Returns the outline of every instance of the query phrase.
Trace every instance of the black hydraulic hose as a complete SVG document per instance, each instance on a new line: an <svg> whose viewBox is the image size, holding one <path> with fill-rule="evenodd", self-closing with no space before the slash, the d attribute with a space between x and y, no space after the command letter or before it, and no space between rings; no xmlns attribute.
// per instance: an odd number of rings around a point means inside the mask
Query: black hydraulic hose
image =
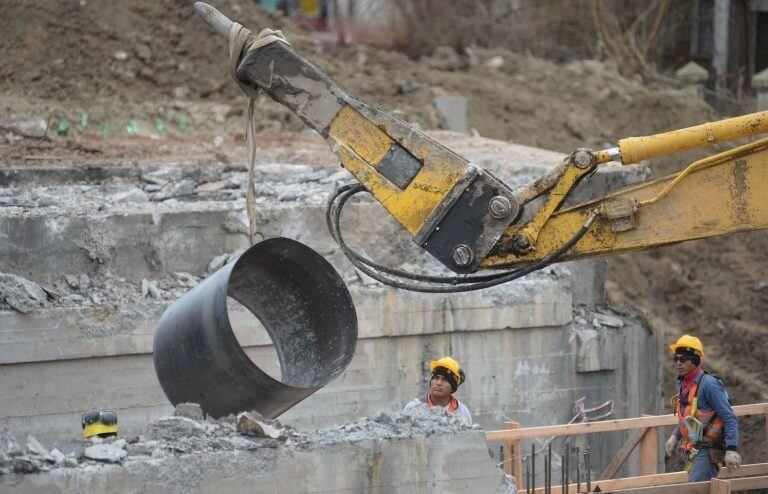
<svg viewBox="0 0 768 494"><path fill-rule="evenodd" d="M487 275L471 276L434 276L412 273L376 263L353 251L343 239L340 228L340 219L342 210L346 202L354 195L366 189L360 184L342 186L330 197L326 211L326 220L329 231L346 256L355 267L375 280L397 288L428 293L454 293L478 290L491 287L517 279L545 267L554 262L579 241L592 225L596 215L593 213L581 228L563 245L539 261L527 267ZM412 283L408 281L415 281L419 283Z"/></svg>
<svg viewBox="0 0 768 494"><path fill-rule="evenodd" d="M326 218L327 226L334 239L348 258L351 257L371 268L395 276L418 281L438 283L471 283L482 281L495 280L509 273L508 271L486 275L470 276L438 276L422 275L379 264L361 255L349 248L341 237L340 228L340 211L348 199L353 195L366 190L362 185L352 184L341 187L329 200L326 211ZM335 204L336 199L341 196L339 204Z"/></svg>

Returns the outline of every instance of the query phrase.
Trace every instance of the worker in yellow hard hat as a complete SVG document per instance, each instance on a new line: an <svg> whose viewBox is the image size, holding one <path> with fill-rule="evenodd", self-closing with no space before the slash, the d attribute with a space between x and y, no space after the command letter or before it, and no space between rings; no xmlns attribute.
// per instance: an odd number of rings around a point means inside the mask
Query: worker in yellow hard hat
<svg viewBox="0 0 768 494"><path fill-rule="evenodd" d="M81 424L83 431L84 438L90 438L96 436L103 438L117 435L118 431L117 416L116 412L108 410L99 410L93 409L84 413L81 418Z"/></svg>
<svg viewBox="0 0 768 494"><path fill-rule="evenodd" d="M679 422L673 433L666 442L665 447L667 455L672 455L678 443L686 455L686 471L688 471L688 482L708 481L719 474L719 465L725 465L729 471L741 465L741 458L738 452L739 432L738 420L733 411L728 394L721 379L701 368L701 362L704 356L704 348L699 338L685 334L675 342L668 346L672 353L676 371L678 375L676 387L677 395L672 399Z"/></svg>
<svg viewBox="0 0 768 494"><path fill-rule="evenodd" d="M465 380L465 374L458 362L450 357L443 357L430 363L431 376L429 382L429 390L406 405L404 410L409 410L418 407L424 407L433 408L440 407L449 414L454 416L467 425L472 425L472 418L468 408L452 395Z"/></svg>

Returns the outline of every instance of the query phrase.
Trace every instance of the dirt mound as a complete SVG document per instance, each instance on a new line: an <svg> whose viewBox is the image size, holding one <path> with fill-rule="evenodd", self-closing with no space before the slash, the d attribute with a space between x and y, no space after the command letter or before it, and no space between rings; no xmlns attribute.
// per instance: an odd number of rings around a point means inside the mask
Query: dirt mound
<svg viewBox="0 0 768 494"><path fill-rule="evenodd" d="M124 124L134 118L151 128L158 118L172 124L183 115L191 133L239 132L244 103L243 95L227 74L227 43L208 30L194 13L191 0L134 0L114 3L103 0L68 0L57 2L36 0L8 4L0 14L0 21L6 28L0 43L6 56L0 61L0 83L8 115L36 113L76 122L87 112L92 120L91 132L98 132L100 123L112 120L113 133L125 133ZM469 101L469 125L484 136L566 152L580 146L609 147L620 137L664 130L707 120L713 115L705 103L668 87L649 87L636 80L622 78L613 66L595 61L579 61L562 65L506 51L469 50L462 56L447 47L417 61L401 53L365 48L323 47L284 18L266 12L248 0L229 0L214 3L226 14L250 28L273 27L281 28L299 51L320 64L356 97L387 110L402 110L407 119L427 128L441 128L443 122L432 104L435 96L446 94L465 95ZM281 107L265 98L259 101L259 128L301 130L304 126Z"/></svg>
<svg viewBox="0 0 768 494"><path fill-rule="evenodd" d="M231 96L238 92L226 79L226 40L217 40L198 18L188 0L136 0L124 2L101 0L64 0L55 2L33 0L6 4L0 13L0 21L5 26L0 45L6 55L0 61L0 79L5 87L19 88L26 96L61 100L68 99L81 101L93 97L115 97L125 101L177 96L194 98L210 96L220 91L228 91ZM257 7L254 2L241 0L220 2L222 8L250 26L277 26L295 35L293 27L284 20Z"/></svg>

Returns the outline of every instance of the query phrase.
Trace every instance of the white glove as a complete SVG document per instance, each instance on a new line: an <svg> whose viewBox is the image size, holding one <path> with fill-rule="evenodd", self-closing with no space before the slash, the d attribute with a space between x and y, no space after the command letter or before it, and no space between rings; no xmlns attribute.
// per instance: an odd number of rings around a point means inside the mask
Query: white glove
<svg viewBox="0 0 768 494"><path fill-rule="evenodd" d="M678 442L678 438L674 434L669 437L665 444L665 451L667 456L672 456L673 453L676 446Z"/></svg>
<svg viewBox="0 0 768 494"><path fill-rule="evenodd" d="M725 454L725 465L730 473L734 468L738 468L742 462L740 454L736 451L731 450L727 450Z"/></svg>

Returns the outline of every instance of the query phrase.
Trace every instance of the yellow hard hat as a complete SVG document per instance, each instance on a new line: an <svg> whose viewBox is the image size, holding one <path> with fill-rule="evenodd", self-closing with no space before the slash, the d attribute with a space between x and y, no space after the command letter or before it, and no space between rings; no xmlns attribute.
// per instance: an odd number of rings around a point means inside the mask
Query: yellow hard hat
<svg viewBox="0 0 768 494"><path fill-rule="evenodd" d="M86 439L96 435L114 435L118 434L117 416L116 412L109 410L90 410L83 414L81 419L81 423L83 430L83 434Z"/></svg>
<svg viewBox="0 0 768 494"><path fill-rule="evenodd" d="M696 337L688 335L684 335L675 342L667 346L673 353L677 352L678 348L690 348L694 350L698 353L700 357L704 357L703 346L700 339Z"/></svg>
<svg viewBox="0 0 768 494"><path fill-rule="evenodd" d="M449 371L456 382L457 387L465 381L465 375L458 362L454 359L450 357L443 357L441 358L430 362L430 372L434 373L436 369L443 368Z"/></svg>

